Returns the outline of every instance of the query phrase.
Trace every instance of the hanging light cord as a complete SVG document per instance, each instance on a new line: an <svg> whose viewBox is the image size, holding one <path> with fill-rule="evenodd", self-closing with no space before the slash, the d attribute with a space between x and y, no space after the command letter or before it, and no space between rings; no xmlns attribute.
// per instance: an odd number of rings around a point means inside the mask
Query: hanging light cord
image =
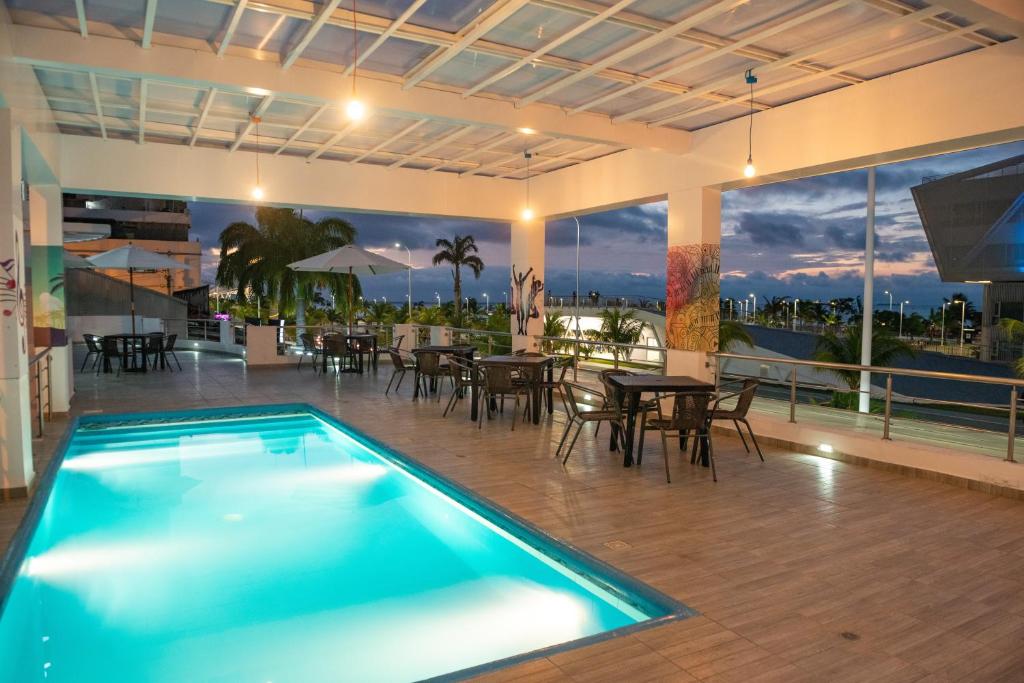
<svg viewBox="0 0 1024 683"><path fill-rule="evenodd" d="M532 155L527 149L524 153L526 161L526 183L527 205L528 209L530 206L530 160Z"/></svg>
<svg viewBox="0 0 1024 683"><path fill-rule="evenodd" d="M259 130L260 118L253 115L255 126L256 148L256 185L258 189L260 186L260 169L259 162L260 140L260 132Z"/></svg>
<svg viewBox="0 0 1024 683"><path fill-rule="evenodd" d="M753 106L753 86L757 79L752 75L752 69L748 69L745 75L746 80L749 86L749 104L748 127L748 163L752 158L752 131L754 107Z"/></svg>
<svg viewBox="0 0 1024 683"><path fill-rule="evenodd" d="M356 0L352 0L353 22L353 58L352 65L353 67L351 88L353 101L356 96L356 81L358 65L358 51L357 4Z"/></svg>

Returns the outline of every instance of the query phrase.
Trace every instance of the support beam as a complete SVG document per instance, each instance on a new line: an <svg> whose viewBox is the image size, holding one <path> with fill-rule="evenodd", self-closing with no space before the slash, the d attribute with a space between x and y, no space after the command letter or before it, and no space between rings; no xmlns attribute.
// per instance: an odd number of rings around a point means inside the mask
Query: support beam
<svg viewBox="0 0 1024 683"><path fill-rule="evenodd" d="M309 155L307 157L307 161L311 161L318 158L333 147L351 132L356 127L357 123L353 122L347 125L340 131L336 133L326 142Z"/></svg>
<svg viewBox="0 0 1024 683"><path fill-rule="evenodd" d="M142 40L140 45L145 49L150 49L152 42L153 28L154 26L158 0L147 0L145 14Z"/></svg>
<svg viewBox="0 0 1024 683"><path fill-rule="evenodd" d="M80 33L83 38L88 38L88 28L84 5L84 0L75 0L75 9Z"/></svg>
<svg viewBox="0 0 1024 683"><path fill-rule="evenodd" d="M520 9L528 4L529 0L500 0L491 7L486 15L463 32L455 43L443 49L436 52L407 73L403 89L408 90L422 81L432 73L452 60L473 43L509 18Z"/></svg>
<svg viewBox="0 0 1024 683"><path fill-rule="evenodd" d="M228 48L248 3L248 0L238 0L238 1L231 13L228 23L224 31L224 34L217 49L217 56L223 56Z"/></svg>
<svg viewBox="0 0 1024 683"><path fill-rule="evenodd" d="M750 0L719 0L710 6L691 15L654 35L647 37L596 62L583 70L544 86L520 101L520 106L530 104L597 73L603 69L626 60L636 55L653 48L715 17L721 15Z"/></svg>
<svg viewBox="0 0 1024 683"><path fill-rule="evenodd" d="M316 16L306 29L305 33L299 41L290 51L282 64L282 69L288 69L299 58L340 4L340 0L329 0L320 10Z"/></svg>
<svg viewBox="0 0 1024 683"><path fill-rule="evenodd" d="M441 168L461 162L470 157L479 155L514 139L519 136L519 133L508 133L497 135L488 142L481 146L472 148L461 154L443 161L426 170L435 171Z"/></svg>
<svg viewBox="0 0 1024 683"><path fill-rule="evenodd" d="M439 148L454 141L475 130L477 126L467 126L454 131L446 135L411 152L408 157L398 160L390 165L391 168L398 168Z"/></svg>
<svg viewBox="0 0 1024 683"><path fill-rule="evenodd" d="M138 134L138 143L140 144L144 143L146 111L148 86L146 79L140 79L140 98L139 111Z"/></svg>
<svg viewBox="0 0 1024 683"><path fill-rule="evenodd" d="M536 176L536 170L568 160L579 161L581 157L601 149L604 145L590 145L583 148L579 148L541 160L531 164L530 169L531 172L530 177ZM493 176L497 178L508 178L526 170L524 167Z"/></svg>
<svg viewBox="0 0 1024 683"><path fill-rule="evenodd" d="M350 163L357 163L373 155L378 153L386 147L396 142L426 123L428 119L419 119L383 141L369 150L351 160Z"/></svg>
<svg viewBox="0 0 1024 683"><path fill-rule="evenodd" d="M387 29L380 33L373 43L365 50L359 53L358 58L352 63L348 65L342 74L343 78L350 76L353 70L359 66L401 28L427 0L415 0L410 6L389 25Z"/></svg>
<svg viewBox="0 0 1024 683"><path fill-rule="evenodd" d="M460 177L468 177L484 171L495 169L520 159L525 152L529 152L535 154L555 146L563 142L562 140L550 140L532 147L526 147L523 151L516 154L504 157L497 161L479 165L473 169L460 173Z"/></svg>
<svg viewBox="0 0 1024 683"><path fill-rule="evenodd" d="M709 51L703 52L692 58L685 60L681 63L637 82L582 104L571 110L571 114L581 113L594 107L629 94L637 90L648 87L657 82L662 81L723 56L734 54L737 50L797 26L849 5L856 0L835 0L827 4L806 12L801 12L784 21L776 23L766 28L749 33L743 38L731 44Z"/></svg>
<svg viewBox="0 0 1024 683"><path fill-rule="evenodd" d="M189 142L189 147L194 147L200 135L201 130L203 126L211 108L218 91L215 87L208 90L200 115L198 119L193 133Z"/></svg>
<svg viewBox="0 0 1024 683"><path fill-rule="evenodd" d="M247 137L255 125L254 118L261 117L274 100L274 95L267 95L261 100L259 104L251 113L249 119L229 149L229 153L237 150Z"/></svg>
<svg viewBox="0 0 1024 683"><path fill-rule="evenodd" d="M281 14L275 22L264 35L256 49L258 52L262 52L271 39L275 36L277 32L286 19L286 15Z"/></svg>
<svg viewBox="0 0 1024 683"><path fill-rule="evenodd" d="M106 140L107 134L104 119L104 115L98 89L97 81L95 73L89 72L90 87L94 106L96 112L102 138Z"/></svg>
<svg viewBox="0 0 1024 683"><path fill-rule="evenodd" d="M762 75L784 69L795 64L827 52L849 46L874 35L879 31L891 31L910 24L916 23L942 12L942 7L932 7L888 21L881 25L866 26L838 39L832 38L820 41L778 60L755 69L756 74ZM716 80L706 85L697 87L684 94L679 95L632 110L613 119L616 123L624 122L641 117L649 113L681 104L700 96L739 83L737 76L731 75ZM830 70L816 71L809 76L819 76ZM837 71L848 69L848 64L837 68ZM763 93L765 88L758 88L758 94ZM728 98L722 101L729 101L734 98Z"/></svg>
<svg viewBox="0 0 1024 683"><path fill-rule="evenodd" d="M330 105L325 103L318 108L288 139L275 150L274 155L278 155L282 152L309 128L322 114L330 108Z"/></svg>

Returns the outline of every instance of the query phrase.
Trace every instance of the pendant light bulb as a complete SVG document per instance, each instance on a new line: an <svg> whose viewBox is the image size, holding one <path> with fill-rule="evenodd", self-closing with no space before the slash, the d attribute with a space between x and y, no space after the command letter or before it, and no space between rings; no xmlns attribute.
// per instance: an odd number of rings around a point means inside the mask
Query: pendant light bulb
<svg viewBox="0 0 1024 683"><path fill-rule="evenodd" d="M258 184L252 188L251 193L252 198L258 201L263 199L264 195L264 191Z"/></svg>
<svg viewBox="0 0 1024 683"><path fill-rule="evenodd" d="M748 84L750 91L749 103L750 107L748 115L748 158L743 171L745 178L753 178L756 174L756 169L752 160L752 132L754 108L753 99L753 88L755 83L757 83L757 77L753 75L752 70L748 69L745 74L745 82Z"/></svg>
<svg viewBox="0 0 1024 683"><path fill-rule="evenodd" d="M531 221L534 217L534 213L531 207L525 207L522 212L521 215L522 220L527 221Z"/></svg>
<svg viewBox="0 0 1024 683"><path fill-rule="evenodd" d="M346 106L346 115L350 121L361 121L365 116L366 112L366 108L363 102L357 99L350 99Z"/></svg>
<svg viewBox="0 0 1024 683"><path fill-rule="evenodd" d="M753 178L756 174L756 169L752 161L752 157L748 157L748 159L743 171L746 178Z"/></svg>

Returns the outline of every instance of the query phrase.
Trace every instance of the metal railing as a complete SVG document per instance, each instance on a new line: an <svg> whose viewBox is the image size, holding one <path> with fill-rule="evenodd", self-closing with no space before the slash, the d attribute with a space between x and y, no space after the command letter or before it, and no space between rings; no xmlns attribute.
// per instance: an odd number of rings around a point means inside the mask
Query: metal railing
<svg viewBox="0 0 1024 683"><path fill-rule="evenodd" d="M797 423L798 390L811 388L837 391L833 385L802 383L798 380L797 368L807 368L837 372L867 372L885 377L882 440L891 440L891 425L893 410L893 377L909 377L948 381L968 382L1007 387L1009 391L1009 401L1006 405L960 401L929 399L926 403L931 406L957 406L1008 414L1006 460L1013 463L1017 428L1018 393L1024 386L1024 380L1001 377L980 376L954 373L811 361L726 353L708 354L718 360L720 369L722 360L752 361L764 365L778 365L790 368L787 384L789 389L789 422ZM733 377L756 377L733 373L728 374ZM859 390L853 389L846 393L859 396ZM761 376L755 376L763 382L772 383ZM716 372L718 378L724 373Z"/></svg>
<svg viewBox="0 0 1024 683"><path fill-rule="evenodd" d="M37 438L42 437L46 420L50 420L52 416L52 390L51 375L52 347L47 347L34 355L29 361L30 410L33 427L33 436Z"/></svg>
<svg viewBox="0 0 1024 683"><path fill-rule="evenodd" d="M221 342L220 325L221 321L214 319L188 319L187 324L187 339L195 341L204 341Z"/></svg>
<svg viewBox="0 0 1024 683"><path fill-rule="evenodd" d="M446 328L452 344L472 344L482 356L500 355L512 352L513 335L509 332L505 332L465 328Z"/></svg>

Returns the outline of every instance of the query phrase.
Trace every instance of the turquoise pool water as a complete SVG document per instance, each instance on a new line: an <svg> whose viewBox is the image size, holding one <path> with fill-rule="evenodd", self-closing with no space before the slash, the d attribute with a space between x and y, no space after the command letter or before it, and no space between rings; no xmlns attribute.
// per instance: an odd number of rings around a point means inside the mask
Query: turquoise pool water
<svg viewBox="0 0 1024 683"><path fill-rule="evenodd" d="M157 421L84 423L74 432L22 558L17 558L0 621L0 681L148 682L216 681L220 682L413 681L441 675L668 616L678 607L553 543L384 448L307 410L291 410L274 415L180 416Z"/></svg>

